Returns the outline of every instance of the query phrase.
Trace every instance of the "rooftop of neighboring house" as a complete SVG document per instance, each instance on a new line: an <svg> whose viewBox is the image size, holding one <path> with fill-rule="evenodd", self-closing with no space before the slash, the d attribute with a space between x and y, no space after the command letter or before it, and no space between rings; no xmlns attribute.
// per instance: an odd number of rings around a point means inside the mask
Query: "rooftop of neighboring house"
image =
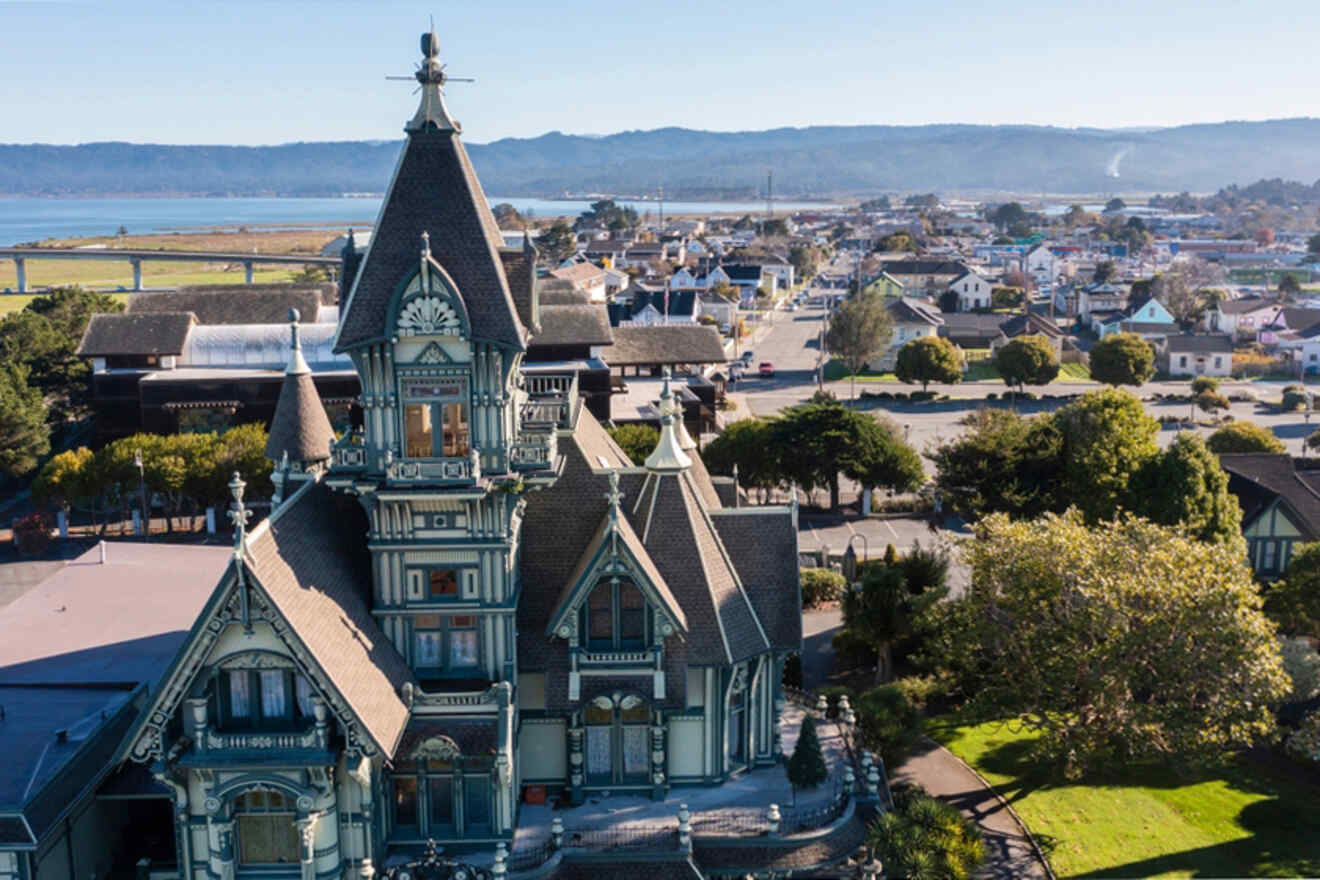
<svg viewBox="0 0 1320 880"><path fill-rule="evenodd" d="M579 262L570 266L558 268L551 271L551 276L577 284L585 284L603 279L604 271L601 267L589 262Z"/></svg>
<svg viewBox="0 0 1320 880"><path fill-rule="evenodd" d="M1233 353L1233 345L1232 340L1225 336L1218 334L1203 335L1197 334L1169 335L1165 341L1166 350L1172 353L1196 353L1229 354Z"/></svg>
<svg viewBox="0 0 1320 880"><path fill-rule="evenodd" d="M719 333L714 327L695 323L649 326L622 326L612 328L613 344L602 356L611 367L628 366L658 366L668 364L697 364L724 363L728 358Z"/></svg>

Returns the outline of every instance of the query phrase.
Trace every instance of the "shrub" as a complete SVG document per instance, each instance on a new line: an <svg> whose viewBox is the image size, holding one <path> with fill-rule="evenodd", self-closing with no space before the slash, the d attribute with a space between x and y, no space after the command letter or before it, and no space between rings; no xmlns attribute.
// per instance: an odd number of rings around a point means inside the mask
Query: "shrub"
<svg viewBox="0 0 1320 880"><path fill-rule="evenodd" d="M50 545L52 541L51 533L53 526L50 515L43 511L38 511L18 519L13 525L13 538L19 552L28 555L37 555L43 553Z"/></svg>
<svg viewBox="0 0 1320 880"><path fill-rule="evenodd" d="M800 690L803 686L802 659L800 653L794 652L786 658L781 681L784 686Z"/></svg>
<svg viewBox="0 0 1320 880"><path fill-rule="evenodd" d="M1301 724L1298 730L1288 736L1285 745L1286 752L1295 759L1312 764L1320 764L1320 712L1313 712Z"/></svg>
<svg viewBox="0 0 1320 880"><path fill-rule="evenodd" d="M907 394L903 392L893 392L893 399L896 401L907 401L909 398Z"/></svg>
<svg viewBox="0 0 1320 880"><path fill-rule="evenodd" d="M914 391L909 394L909 399L913 402L920 402L932 400L937 396L937 392L927 391Z"/></svg>
<svg viewBox="0 0 1320 880"><path fill-rule="evenodd" d="M1284 388L1282 393L1281 408L1288 413L1305 407L1307 402L1307 398L1304 387L1297 385L1289 385Z"/></svg>
<svg viewBox="0 0 1320 880"><path fill-rule="evenodd" d="M859 732L866 747L882 755L888 766L897 766L910 752L922 734L920 713L901 688L889 683L864 693L855 703Z"/></svg>
<svg viewBox="0 0 1320 880"><path fill-rule="evenodd" d="M948 695L950 688L950 683L947 678L930 675L923 676L906 676L894 680L891 685L899 690L909 702L920 712L924 712L928 703L931 699Z"/></svg>
<svg viewBox="0 0 1320 880"><path fill-rule="evenodd" d="M802 602L804 608L813 608L827 602L838 601L842 596L846 581L842 574L826 569L810 568L801 570Z"/></svg>
<svg viewBox="0 0 1320 880"><path fill-rule="evenodd" d="M989 392L985 397L985 401L998 401L998 394L994 392Z"/></svg>
<svg viewBox="0 0 1320 880"><path fill-rule="evenodd" d="M1282 453L1286 451L1284 443L1271 431L1252 422L1240 421L1219 429L1209 436L1206 441L1207 448L1218 454L1233 453Z"/></svg>
<svg viewBox="0 0 1320 880"><path fill-rule="evenodd" d="M937 800L920 789L899 788L894 793L894 809L880 815L868 828L868 841L883 864L886 876L895 880L965 880L975 874L987 857L986 847L977 827L965 818L957 808Z"/></svg>
<svg viewBox="0 0 1320 880"><path fill-rule="evenodd" d="M1286 701L1296 703L1308 701L1320 694L1320 654L1313 648L1309 639L1302 636L1282 639L1281 652L1283 666L1291 681L1292 689Z"/></svg>
<svg viewBox="0 0 1320 880"><path fill-rule="evenodd" d="M1206 391L1215 392L1219 390L1219 382L1216 378L1208 376L1198 376L1191 381L1191 389L1193 394L1199 394Z"/></svg>

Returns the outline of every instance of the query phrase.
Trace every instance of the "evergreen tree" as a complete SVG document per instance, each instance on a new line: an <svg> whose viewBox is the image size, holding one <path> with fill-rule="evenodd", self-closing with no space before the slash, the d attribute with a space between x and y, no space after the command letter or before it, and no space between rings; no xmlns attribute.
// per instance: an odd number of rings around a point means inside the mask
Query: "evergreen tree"
<svg viewBox="0 0 1320 880"><path fill-rule="evenodd" d="M49 429L46 423L46 414L40 391L28 384L28 368L19 364L11 364L6 368L0 368L0 470L11 476L22 476L34 469L39 460L49 452Z"/></svg>
<svg viewBox="0 0 1320 880"><path fill-rule="evenodd" d="M795 796L798 789L815 789L828 778L828 772L817 733L814 718L808 713L802 723L797 743L793 753L786 766L786 772Z"/></svg>

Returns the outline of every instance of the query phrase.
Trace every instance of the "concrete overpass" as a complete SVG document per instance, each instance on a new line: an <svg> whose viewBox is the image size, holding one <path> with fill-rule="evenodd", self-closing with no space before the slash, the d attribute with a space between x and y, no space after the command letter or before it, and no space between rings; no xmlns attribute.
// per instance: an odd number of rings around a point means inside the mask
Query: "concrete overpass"
<svg viewBox="0 0 1320 880"><path fill-rule="evenodd" d="M341 258L314 254L237 253L140 249L94 248L0 247L0 259L13 259L16 266L19 293L27 293L26 260L36 259L126 260L131 264L133 272L133 291L142 291L142 261L207 262L243 263L247 283L252 284L254 264L313 265L330 267L332 279L341 263Z"/></svg>

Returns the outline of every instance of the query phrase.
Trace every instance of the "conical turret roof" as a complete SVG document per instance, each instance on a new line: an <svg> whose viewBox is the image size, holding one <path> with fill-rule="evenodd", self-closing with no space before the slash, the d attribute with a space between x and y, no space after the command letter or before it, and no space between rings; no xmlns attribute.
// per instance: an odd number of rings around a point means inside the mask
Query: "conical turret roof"
<svg viewBox="0 0 1320 880"><path fill-rule="evenodd" d="M291 348L290 357L273 418L265 452L266 457L277 463L286 452L290 461L296 463L320 462L329 458L329 450L334 434L309 368L302 354L298 333L298 310L290 310L291 328Z"/></svg>

